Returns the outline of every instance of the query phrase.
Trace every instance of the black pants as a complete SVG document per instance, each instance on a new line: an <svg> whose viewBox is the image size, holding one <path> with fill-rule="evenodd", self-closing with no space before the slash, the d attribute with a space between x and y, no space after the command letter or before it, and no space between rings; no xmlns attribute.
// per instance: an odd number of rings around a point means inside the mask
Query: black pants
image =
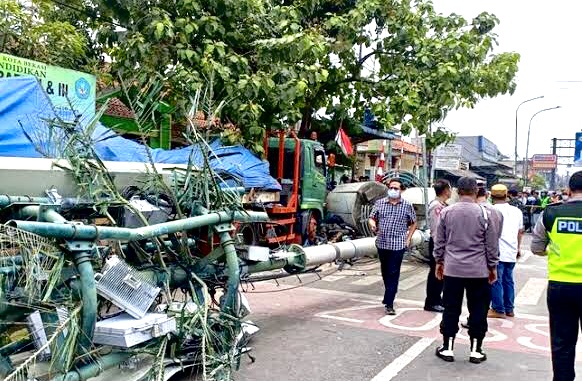
<svg viewBox="0 0 582 381"><path fill-rule="evenodd" d="M429 307L438 305L442 305L442 300L441 295L443 288L443 281L437 280L435 273L436 265L436 261L433 255L434 247L434 242L431 236L429 243L429 272L427 277L425 307Z"/></svg>
<svg viewBox="0 0 582 381"><path fill-rule="evenodd" d="M552 354L553 376L553 381L573 381L575 378L575 362L576 346L579 330L582 325L582 288L582 284L566 283L550 281L548 287L547 298L547 302L549 313L551 345Z"/></svg>
<svg viewBox="0 0 582 381"><path fill-rule="evenodd" d="M488 329L487 319L487 315L491 298L491 287L487 278L461 278L445 276L444 281L443 295L444 311L440 329L443 336L448 337L454 337L457 333L459 329L459 318L461 313L463 298L465 290L467 294L467 304L469 312L469 336L472 338L483 339Z"/></svg>
<svg viewBox="0 0 582 381"><path fill-rule="evenodd" d="M379 257L381 265L381 271L385 288L383 302L386 306L393 307L394 300L397 292L401 266L405 249L399 250L390 250L378 249Z"/></svg>

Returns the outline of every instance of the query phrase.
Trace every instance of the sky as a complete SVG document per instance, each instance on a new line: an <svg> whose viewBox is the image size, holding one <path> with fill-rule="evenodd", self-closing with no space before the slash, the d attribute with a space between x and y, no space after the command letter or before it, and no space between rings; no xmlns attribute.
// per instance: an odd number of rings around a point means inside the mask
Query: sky
<svg viewBox="0 0 582 381"><path fill-rule="evenodd" d="M457 13L470 21L483 11L495 14L501 22L494 30L498 36L499 45L494 52L515 51L521 55L517 77L517 89L513 95L504 95L482 100L472 109L452 110L441 124L460 135L483 135L496 144L504 155L514 158L515 130L515 115L517 106L525 100L543 95L543 99L532 101L521 106L518 115L518 157L525 157L528 124L533 114L540 110L560 105L560 109L540 113L532 120L529 155L551 153L551 138L573 139L576 131L582 131L582 23L580 19L582 12L582 0L489 0L485 1L469 0L433 0L436 11L443 14Z"/></svg>

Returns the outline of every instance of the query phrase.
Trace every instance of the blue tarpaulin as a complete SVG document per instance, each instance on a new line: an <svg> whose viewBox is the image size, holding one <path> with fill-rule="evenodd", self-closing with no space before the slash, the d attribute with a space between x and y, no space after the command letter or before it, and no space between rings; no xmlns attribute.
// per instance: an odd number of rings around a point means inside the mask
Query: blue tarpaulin
<svg viewBox="0 0 582 381"><path fill-rule="evenodd" d="M64 140L64 131L50 128L47 120L53 119L60 110L54 110L35 78L31 77L17 77L13 78L0 79L0 156L38 158L43 157L56 158L61 157L59 146ZM173 150L151 149L131 140L121 137L113 131L98 123L92 135L95 150L100 159L106 161L149 162L146 150L150 150L154 162L166 164L188 164L190 157L194 165L203 166L203 156L200 146L192 146ZM247 189L254 188L266 190L281 190L281 186L269 173L269 163L261 160L243 146L223 146L218 139L209 144L211 149L209 155L211 168L220 174L226 174L242 180L243 186Z"/></svg>

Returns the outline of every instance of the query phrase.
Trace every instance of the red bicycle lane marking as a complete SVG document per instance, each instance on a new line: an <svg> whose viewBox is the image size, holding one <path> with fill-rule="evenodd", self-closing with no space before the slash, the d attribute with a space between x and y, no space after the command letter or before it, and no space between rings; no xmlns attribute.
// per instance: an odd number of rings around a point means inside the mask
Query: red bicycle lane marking
<svg viewBox="0 0 582 381"><path fill-rule="evenodd" d="M334 320L346 324L373 329L421 337L431 337L440 336L439 327L441 320L441 314L429 312L418 306L401 304L396 316L385 316L382 305L361 303L357 305L323 312L314 315L319 318ZM549 326L546 318L542 316L528 315L519 316L511 319L488 319L489 329L485 340L488 348L517 352L550 355L549 330ZM467 329L460 329L456 337L459 341L469 343ZM466 321L466 314L461 316L461 321Z"/></svg>
<svg viewBox="0 0 582 381"><path fill-rule="evenodd" d="M352 326L385 331L419 337L438 337L441 315L423 310L421 302L398 299L397 316L386 316L379 297L368 295L364 296L354 293L306 288L299 288L289 292L266 293L262 294L245 293L251 303L252 315L274 316L281 315L291 316L301 319L316 318ZM489 331L486 341L489 348L520 352L549 355L550 351L549 340L549 330L547 317L534 315L519 314L514 319L488 319ZM459 329L458 341L468 343L467 329ZM262 285L257 287L257 291L278 290L275 286ZM461 321L466 321L466 312L461 316ZM576 357L582 361L582 354Z"/></svg>

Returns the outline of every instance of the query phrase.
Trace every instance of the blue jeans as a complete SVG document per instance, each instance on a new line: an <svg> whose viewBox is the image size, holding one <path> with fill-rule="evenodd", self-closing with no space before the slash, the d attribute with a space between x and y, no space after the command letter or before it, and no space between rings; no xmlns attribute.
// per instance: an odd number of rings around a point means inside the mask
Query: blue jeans
<svg viewBox="0 0 582 381"><path fill-rule="evenodd" d="M492 284L492 299L491 308L497 312L505 314L512 313L514 309L515 287L513 276L513 270L515 266L515 262L503 262L499 261L497 268L497 281Z"/></svg>

